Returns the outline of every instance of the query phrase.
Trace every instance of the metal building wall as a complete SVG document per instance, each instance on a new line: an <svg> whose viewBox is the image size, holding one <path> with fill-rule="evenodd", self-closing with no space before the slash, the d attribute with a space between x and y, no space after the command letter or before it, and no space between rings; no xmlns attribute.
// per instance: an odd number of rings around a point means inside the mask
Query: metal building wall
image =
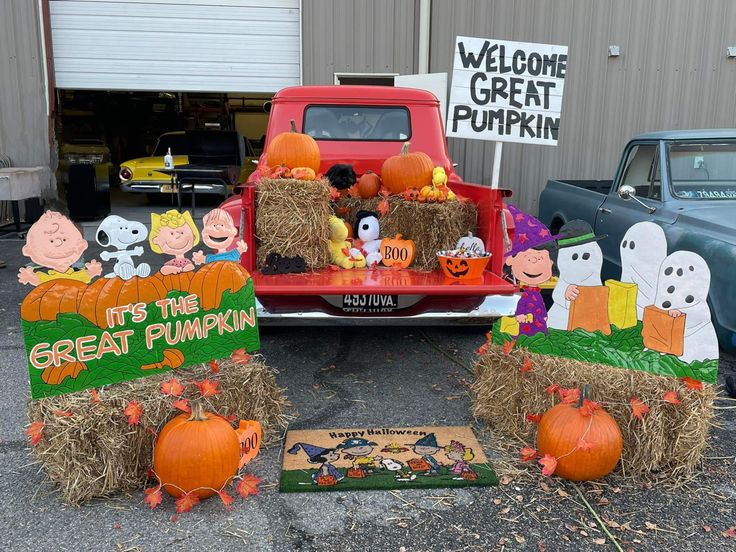
<svg viewBox="0 0 736 552"><path fill-rule="evenodd" d="M43 54L38 3L34 0L0 2L0 154L9 156L15 166L48 166L50 154Z"/></svg>

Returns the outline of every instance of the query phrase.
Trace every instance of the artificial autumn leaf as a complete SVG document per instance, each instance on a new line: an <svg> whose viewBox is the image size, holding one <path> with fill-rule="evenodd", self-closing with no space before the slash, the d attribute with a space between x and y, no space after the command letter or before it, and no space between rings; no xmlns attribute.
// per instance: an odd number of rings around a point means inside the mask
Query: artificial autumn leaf
<svg viewBox="0 0 736 552"><path fill-rule="evenodd" d="M643 419L643 415L649 412L649 408L646 404L636 397L635 396L630 398L630 403L633 416L639 419Z"/></svg>
<svg viewBox="0 0 736 552"><path fill-rule="evenodd" d="M128 417L128 424L132 426L135 425L139 425L141 416L143 412L143 408L141 404L136 401L130 401L124 410L124 414Z"/></svg>
<svg viewBox="0 0 736 552"><path fill-rule="evenodd" d="M551 476L555 472L557 465L557 459L553 456L549 454L545 454L538 462L542 467L542 474L545 476Z"/></svg>
<svg viewBox="0 0 736 552"><path fill-rule="evenodd" d="M503 353L507 355L508 355L513 348L515 344L515 340L511 340L504 343L503 348Z"/></svg>
<svg viewBox="0 0 736 552"><path fill-rule="evenodd" d="M385 216L389 211L389 204L387 200L388 199L382 199L378 204L376 210L383 216Z"/></svg>
<svg viewBox="0 0 736 552"><path fill-rule="evenodd" d="M209 363L210 364L211 372L216 374L217 373L219 372L219 364L215 361L217 360L212 359Z"/></svg>
<svg viewBox="0 0 736 552"><path fill-rule="evenodd" d="M188 512L192 509L193 506L197 505L200 501L199 497L193 493L186 493L176 500L175 504L176 506L176 513L178 514Z"/></svg>
<svg viewBox="0 0 736 552"><path fill-rule="evenodd" d="M220 382L208 380L207 378L199 382L194 381L198 388L202 397L214 396L220 393L220 391L218 388Z"/></svg>
<svg viewBox="0 0 736 552"><path fill-rule="evenodd" d="M581 437L577 442L576 447L578 450L583 451L588 451L592 449L594 444L590 442Z"/></svg>
<svg viewBox="0 0 736 552"><path fill-rule="evenodd" d="M258 486L262 480L256 476L248 474L244 474L241 479L236 486L236 490L242 498L246 498L250 495L258 495Z"/></svg>
<svg viewBox="0 0 736 552"><path fill-rule="evenodd" d="M559 391L562 404L574 404L579 402L580 396L580 390L576 388L574 389L562 389L562 387Z"/></svg>
<svg viewBox="0 0 736 552"><path fill-rule="evenodd" d="M45 424L39 421L30 424L28 428L24 431L30 440L30 444L33 446L37 445L43 438L43 431Z"/></svg>
<svg viewBox="0 0 736 552"><path fill-rule="evenodd" d="M231 359L235 362L241 363L245 363L249 361L251 357L244 348L240 348L233 351L231 355Z"/></svg>
<svg viewBox="0 0 736 552"><path fill-rule="evenodd" d="M145 490L145 497L144 502L148 504L152 510L156 508L162 501L161 485L156 487L152 487Z"/></svg>
<svg viewBox="0 0 736 552"><path fill-rule="evenodd" d="M520 449L520 456L522 461L525 462L530 461L534 459L538 456L538 452L533 448L528 446L525 446Z"/></svg>
<svg viewBox="0 0 736 552"><path fill-rule="evenodd" d="M557 384L551 384L546 388L546 392L548 395L552 395L558 391L560 390L560 386Z"/></svg>
<svg viewBox="0 0 736 552"><path fill-rule="evenodd" d="M533 365L532 360L525 356L521 367L520 368L520 372L524 373L531 372L533 368Z"/></svg>
<svg viewBox="0 0 736 552"><path fill-rule="evenodd" d="M379 195L381 195L384 199L388 199L392 194L391 190L388 189L384 187L381 187L379 191Z"/></svg>
<svg viewBox="0 0 736 552"><path fill-rule="evenodd" d="M231 505L233 501L233 497L231 496L223 489L223 490L218 491L218 495L222 501L228 511L231 509Z"/></svg>
<svg viewBox="0 0 736 552"><path fill-rule="evenodd" d="M681 404L678 393L674 390L670 390L663 394L663 400L671 404L676 405Z"/></svg>
<svg viewBox="0 0 736 552"><path fill-rule="evenodd" d="M488 343L485 343L479 347L476 351L477 356L481 356L483 355L488 351L489 345Z"/></svg>
<svg viewBox="0 0 736 552"><path fill-rule="evenodd" d="M352 198L356 198L360 197L357 184L355 184L348 188L348 196Z"/></svg>
<svg viewBox="0 0 736 552"><path fill-rule="evenodd" d="M341 198L341 194L339 190L332 186L330 186L330 196L331 200L335 201Z"/></svg>
<svg viewBox="0 0 736 552"><path fill-rule="evenodd" d="M688 376L679 379L686 385L687 389L702 390L703 388L703 382L692 378Z"/></svg>
<svg viewBox="0 0 736 552"><path fill-rule="evenodd" d="M71 417L73 416L73 412L69 410L54 410L52 411L56 416L65 417Z"/></svg>
<svg viewBox="0 0 736 552"><path fill-rule="evenodd" d="M190 413L191 411L188 400L184 398L179 398L181 399L176 400L172 403L172 407L186 413Z"/></svg>
<svg viewBox="0 0 736 552"><path fill-rule="evenodd" d="M95 389L90 389L89 392L91 396L90 402L94 403L100 403L101 399L97 390Z"/></svg>
<svg viewBox="0 0 736 552"><path fill-rule="evenodd" d="M534 422L532 423L538 424L540 423L542 416L542 414L527 413L526 416L527 421Z"/></svg>
<svg viewBox="0 0 736 552"><path fill-rule="evenodd" d="M736 526L733 526L721 533L722 536L728 538L736 538Z"/></svg>
<svg viewBox="0 0 736 552"><path fill-rule="evenodd" d="M180 396L184 391L184 386L175 378L170 379L172 380L161 382L161 393L165 395Z"/></svg>
<svg viewBox="0 0 736 552"><path fill-rule="evenodd" d="M582 406L578 410L581 415L585 417L589 417L593 415L596 411L600 409L601 407L600 403L595 402L584 398Z"/></svg>

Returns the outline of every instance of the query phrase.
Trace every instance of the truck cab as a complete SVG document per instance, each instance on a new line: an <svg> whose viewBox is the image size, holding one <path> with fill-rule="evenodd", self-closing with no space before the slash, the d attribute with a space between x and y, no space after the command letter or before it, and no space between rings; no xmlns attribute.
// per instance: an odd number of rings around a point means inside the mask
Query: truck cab
<svg viewBox="0 0 736 552"><path fill-rule="evenodd" d="M477 233L492 254L490 263L480 279L472 281L450 280L440 271L385 268L342 270L323 269L299 274L264 275L256 264L255 211L258 175L253 173L235 196L222 204L239 226L240 235L250 245L240 262L252 273L261 321L290 323L295 321L364 323L371 318L383 323L460 322L487 323L489 319L513 313L518 288L503 278L504 227L513 231L513 224L503 207L503 199L511 194L507 191L464 182L456 173L447 149L439 103L433 94L417 89L375 86L304 86L283 89L274 96L264 151L275 136L290 129L290 121L294 120L298 129L314 138L320 149L322 174L338 162L352 165L358 177L370 170L380 175L383 161L399 152L403 143L410 140L413 150L428 154L435 165L445 168L450 189L475 204L478 210ZM265 163L265 152L258 162ZM502 224L501 217L506 217L507 225Z"/></svg>

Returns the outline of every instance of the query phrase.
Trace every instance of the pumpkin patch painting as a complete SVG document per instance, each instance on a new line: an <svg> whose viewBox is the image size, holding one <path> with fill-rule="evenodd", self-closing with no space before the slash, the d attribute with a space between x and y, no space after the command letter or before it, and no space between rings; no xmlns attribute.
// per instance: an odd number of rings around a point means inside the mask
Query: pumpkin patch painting
<svg viewBox="0 0 736 552"><path fill-rule="evenodd" d="M298 492L457 487L498 485L497 477L470 427L464 426L431 426L404 428L372 428L301 430L291 430L287 432L280 485L280 492Z"/></svg>
<svg viewBox="0 0 736 552"><path fill-rule="evenodd" d="M18 278L21 283L34 286L21 305L22 327L28 361L32 398L37 398L71 392L138 378L189 365L225 357L238 348L252 353L260 349L253 286L249 273L236 261L243 248L231 231L232 221L223 221L223 212L205 216L204 242L215 251L207 256L199 250L192 260L186 256L198 242L200 233L188 213L169 212L155 216L149 238L154 252L172 256L160 270L153 270L146 264L136 263L132 257L140 255L141 246L127 247L145 240L146 227L117 217L114 226L106 219L97 231L99 244L113 246L117 251L101 255L104 260L115 259L115 266L102 278L102 265L98 261L82 262L81 257L88 244L71 221L59 213L47 212L29 230L23 252L35 264L20 269Z"/></svg>
<svg viewBox="0 0 736 552"><path fill-rule="evenodd" d="M494 324L492 343L525 348L532 352L644 371L661 375L684 377L715 383L718 369L718 344L707 301L711 272L704 259L693 252L677 251L667 254L668 247L663 230L653 222L636 223L626 232L619 245L622 269L619 280L601 281L603 255L599 242L609 238L604 235L596 235L588 223L577 219L564 224L556 237L538 220L509 206L516 225L512 247L507 254L506 263L521 286L522 295L514 317L504 317ZM551 277L555 264L559 275L551 296L552 304L547 312L539 286Z"/></svg>

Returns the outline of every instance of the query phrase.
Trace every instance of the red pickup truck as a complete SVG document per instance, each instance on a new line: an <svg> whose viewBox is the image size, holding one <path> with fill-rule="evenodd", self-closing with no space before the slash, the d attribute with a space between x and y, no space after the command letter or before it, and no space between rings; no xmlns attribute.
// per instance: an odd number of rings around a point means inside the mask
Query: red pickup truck
<svg viewBox="0 0 736 552"><path fill-rule="evenodd" d="M302 86L283 89L274 96L264 151L275 136L290 129L290 120L295 120L302 131L313 136L319 145L321 156L321 173L338 163L351 163L358 177L369 169L379 174L384 160L398 152L405 141L411 141L413 151L422 151L429 155L436 166L443 166L448 176L448 185L456 194L474 202L478 209L478 235L492 254L491 260L481 280L471 282L447 279L440 270L431 272L408 269L321 270L299 274L263 275L255 264L255 199L257 183L255 175L222 205L239 223L240 236L249 244L249 251L242 256L242 264L252 273L260 321L268 323L292 323L298 320L316 323L347 322L365 323L369 319L376 319L381 323L406 323L481 322L514 312L517 288L502 277L504 241L501 217L506 216L508 232L513 232L513 223L503 207L503 200L508 191L463 182L455 172L453 163L448 154L439 102L431 93L417 89L374 86ZM353 126L342 124L347 118Z"/></svg>

